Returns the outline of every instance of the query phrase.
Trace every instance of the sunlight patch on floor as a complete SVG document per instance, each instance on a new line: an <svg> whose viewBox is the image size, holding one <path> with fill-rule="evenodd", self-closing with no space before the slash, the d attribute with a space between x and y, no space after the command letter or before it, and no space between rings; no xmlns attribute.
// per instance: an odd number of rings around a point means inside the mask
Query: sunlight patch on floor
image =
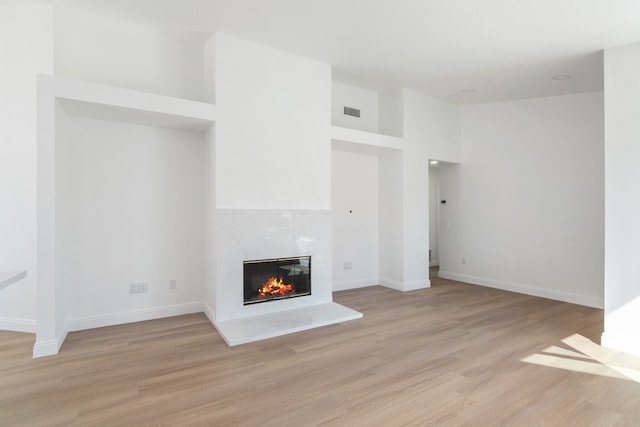
<svg viewBox="0 0 640 427"><path fill-rule="evenodd" d="M522 362L594 375L626 380L640 383L640 357L635 356L615 350L604 348L583 336L578 334L574 334L563 339L562 342L570 348L565 348L553 345L545 348L538 353L533 354L521 359Z"/></svg>

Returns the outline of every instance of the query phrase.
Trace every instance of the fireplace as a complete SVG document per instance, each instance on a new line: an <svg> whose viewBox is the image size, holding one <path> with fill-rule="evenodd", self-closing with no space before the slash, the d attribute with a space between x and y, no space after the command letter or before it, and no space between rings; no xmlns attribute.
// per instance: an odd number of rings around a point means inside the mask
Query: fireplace
<svg viewBox="0 0 640 427"><path fill-rule="evenodd" d="M244 296L244 305L311 295L311 256L244 261L243 266Z"/></svg>

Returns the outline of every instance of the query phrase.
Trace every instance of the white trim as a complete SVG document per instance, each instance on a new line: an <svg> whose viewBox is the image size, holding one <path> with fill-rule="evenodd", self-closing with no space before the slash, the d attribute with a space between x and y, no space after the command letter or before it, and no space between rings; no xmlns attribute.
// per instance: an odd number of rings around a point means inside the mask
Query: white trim
<svg viewBox="0 0 640 427"><path fill-rule="evenodd" d="M35 319L12 318L8 317L0 317L0 330L20 332L31 333L36 333L36 323Z"/></svg>
<svg viewBox="0 0 640 427"><path fill-rule="evenodd" d="M176 316L181 315L203 312L203 302L193 302L168 306L156 307L125 312L116 313L72 319L69 323L69 331L76 331L116 325L143 321Z"/></svg>
<svg viewBox="0 0 640 427"><path fill-rule="evenodd" d="M493 288L524 294L539 297L551 299L601 309L604 307L604 300L600 298L552 289L543 288L527 285L496 280L468 275L449 272L440 270L438 276L442 278L472 284Z"/></svg>
<svg viewBox="0 0 640 427"><path fill-rule="evenodd" d="M203 311L206 316L211 323L211 324L215 326L215 312L208 303L204 302L203 303Z"/></svg>
<svg viewBox="0 0 640 427"><path fill-rule="evenodd" d="M429 288L431 286L429 278L422 280L410 282L401 282L389 279L380 278L380 285L389 288L403 292L406 292L421 289Z"/></svg>
<svg viewBox="0 0 640 427"><path fill-rule="evenodd" d="M56 339L44 341L36 341L33 347L32 358L38 358L48 356L52 356L58 354L58 353L66 338L68 333L68 329L64 328L60 333L56 338Z"/></svg>
<svg viewBox="0 0 640 427"><path fill-rule="evenodd" d="M374 286L379 284L379 278L369 278L367 279L363 279L347 281L335 282L333 284L333 291L339 291L360 288L365 287Z"/></svg>
<svg viewBox="0 0 640 427"><path fill-rule="evenodd" d="M638 356L640 356L640 340L633 338L616 336L605 332L601 336L601 343L602 347L604 347L624 352Z"/></svg>
<svg viewBox="0 0 640 427"><path fill-rule="evenodd" d="M428 288L432 285L431 284L429 279L426 279L417 281L409 282L405 282L404 285L404 289L403 289L405 292L422 289Z"/></svg>
<svg viewBox="0 0 640 427"><path fill-rule="evenodd" d="M331 139L334 141L342 141L361 144L371 146L390 148L400 150L404 149L404 139L397 137L382 134L337 126L332 125L330 129L331 133Z"/></svg>
<svg viewBox="0 0 640 427"><path fill-rule="evenodd" d="M55 355L58 354L59 349L61 345L54 340L49 340L47 341L36 341L33 347L32 355L33 359L42 357Z"/></svg>
<svg viewBox="0 0 640 427"><path fill-rule="evenodd" d="M396 281L391 279L381 278L379 280L380 285L388 288L400 291L404 291L403 284L402 282Z"/></svg>
<svg viewBox="0 0 640 427"><path fill-rule="evenodd" d="M214 104L122 88L96 83L72 79L56 77L51 77L53 85L55 97L68 115L117 121L147 125L159 126L205 133L215 120L216 116L216 108Z"/></svg>

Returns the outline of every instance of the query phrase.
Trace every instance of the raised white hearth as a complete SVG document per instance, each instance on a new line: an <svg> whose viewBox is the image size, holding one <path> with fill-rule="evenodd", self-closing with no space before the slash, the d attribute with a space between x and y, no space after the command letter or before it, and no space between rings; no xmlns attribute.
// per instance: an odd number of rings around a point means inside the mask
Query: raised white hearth
<svg viewBox="0 0 640 427"><path fill-rule="evenodd" d="M323 304L281 311L238 319L216 322L215 327L228 345L233 346L302 331L310 329L362 318L363 314L336 303L331 302Z"/></svg>

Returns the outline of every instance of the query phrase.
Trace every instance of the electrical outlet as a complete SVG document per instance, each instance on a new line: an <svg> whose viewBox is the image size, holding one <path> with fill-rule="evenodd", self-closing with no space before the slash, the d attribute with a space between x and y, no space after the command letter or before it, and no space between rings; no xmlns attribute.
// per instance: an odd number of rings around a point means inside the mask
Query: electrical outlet
<svg viewBox="0 0 640 427"><path fill-rule="evenodd" d="M466 257L462 257L461 260L461 262L463 265L466 264L467 260L466 261Z"/></svg>
<svg viewBox="0 0 640 427"><path fill-rule="evenodd" d="M343 269L346 270L351 270L352 268L352 262L344 262L343 265Z"/></svg>
<svg viewBox="0 0 640 427"><path fill-rule="evenodd" d="M134 283L130 283L130 294L134 294L147 293L147 283L145 282L136 282Z"/></svg>
<svg viewBox="0 0 640 427"><path fill-rule="evenodd" d="M170 280L169 283L169 289L171 290L175 290L177 286L177 281L175 280Z"/></svg>

